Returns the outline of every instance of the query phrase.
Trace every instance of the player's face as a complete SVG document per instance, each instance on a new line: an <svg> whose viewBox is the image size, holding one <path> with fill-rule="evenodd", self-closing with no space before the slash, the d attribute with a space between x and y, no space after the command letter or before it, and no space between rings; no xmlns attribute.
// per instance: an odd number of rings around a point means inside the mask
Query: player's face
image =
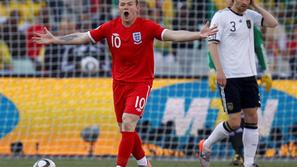
<svg viewBox="0 0 297 167"><path fill-rule="evenodd" d="M242 13L247 10L251 2L251 0L234 0L234 2L233 6L235 6L236 10L241 13Z"/></svg>
<svg viewBox="0 0 297 167"><path fill-rule="evenodd" d="M120 0L119 3L119 12L120 16L125 24L129 25L133 24L133 23L137 17L139 12L139 7L135 0Z"/></svg>

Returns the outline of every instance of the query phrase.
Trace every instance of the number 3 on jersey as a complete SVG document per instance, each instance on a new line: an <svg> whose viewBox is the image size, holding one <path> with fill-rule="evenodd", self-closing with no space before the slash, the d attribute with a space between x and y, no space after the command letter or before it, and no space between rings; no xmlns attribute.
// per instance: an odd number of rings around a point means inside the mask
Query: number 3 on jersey
<svg viewBox="0 0 297 167"><path fill-rule="evenodd" d="M141 112L141 109L142 111L145 105L146 101L146 100L143 96L141 99L138 95L136 98L135 107L137 111Z"/></svg>
<svg viewBox="0 0 297 167"><path fill-rule="evenodd" d="M121 40L119 36L119 34L115 33L113 33L112 36L111 40L112 46L113 47L120 48L121 44Z"/></svg>
<svg viewBox="0 0 297 167"><path fill-rule="evenodd" d="M230 29L231 32L235 32L236 30L236 25L235 21L231 21L230 24L232 24L232 29Z"/></svg>

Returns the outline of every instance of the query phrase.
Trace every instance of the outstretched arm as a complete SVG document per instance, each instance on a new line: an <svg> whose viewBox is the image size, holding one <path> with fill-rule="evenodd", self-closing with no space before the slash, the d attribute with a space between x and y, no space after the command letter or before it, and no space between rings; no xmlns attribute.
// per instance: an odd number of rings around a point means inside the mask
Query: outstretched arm
<svg viewBox="0 0 297 167"><path fill-rule="evenodd" d="M37 33L33 34L36 35L31 39L35 42L41 44L70 44L74 45L83 44L91 42L91 40L89 37L87 32L79 33L75 33L63 36L55 36L50 32L48 31L46 27L44 29L44 33Z"/></svg>
<svg viewBox="0 0 297 167"><path fill-rule="evenodd" d="M200 32L193 32L182 30L176 30L178 31L171 30L167 30L165 31L163 36L163 40L168 41L182 42L198 40L199 39L204 39L208 37L209 36L213 35L218 31L217 27L213 27L211 28L209 27L209 23L206 23L203 27Z"/></svg>

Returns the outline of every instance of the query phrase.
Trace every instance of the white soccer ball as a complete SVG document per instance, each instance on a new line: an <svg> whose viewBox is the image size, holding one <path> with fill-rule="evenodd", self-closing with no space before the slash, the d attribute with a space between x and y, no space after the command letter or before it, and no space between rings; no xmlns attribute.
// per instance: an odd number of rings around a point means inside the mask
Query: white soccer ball
<svg viewBox="0 0 297 167"><path fill-rule="evenodd" d="M51 160L49 159L44 158L42 159L41 159L35 162L36 163L32 166L35 167L56 167L55 163Z"/></svg>
<svg viewBox="0 0 297 167"><path fill-rule="evenodd" d="M95 58L91 56L87 56L89 57L82 58L81 63L81 68L82 72L88 72L86 73L92 72L90 73L97 72L99 71L99 61Z"/></svg>

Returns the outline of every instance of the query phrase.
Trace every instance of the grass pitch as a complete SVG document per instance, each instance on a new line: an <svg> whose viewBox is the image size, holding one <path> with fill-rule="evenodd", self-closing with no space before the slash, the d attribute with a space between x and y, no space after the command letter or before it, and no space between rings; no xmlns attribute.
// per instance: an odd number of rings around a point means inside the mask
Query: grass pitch
<svg viewBox="0 0 297 167"><path fill-rule="evenodd" d="M115 167L115 160L109 160L87 159L58 159L52 158L52 159L56 164L57 167ZM199 167L200 165L198 161L166 161L152 160L152 163L154 167ZM32 167L36 159L3 159L4 158L0 159L0 167ZM283 161L260 161L259 163L260 167L297 167L297 160L293 161L287 161L289 162ZM211 167L227 167L231 166L229 161L225 161L217 162L219 161L211 163ZM129 163L128 167L136 167L136 163L134 160L130 160Z"/></svg>

